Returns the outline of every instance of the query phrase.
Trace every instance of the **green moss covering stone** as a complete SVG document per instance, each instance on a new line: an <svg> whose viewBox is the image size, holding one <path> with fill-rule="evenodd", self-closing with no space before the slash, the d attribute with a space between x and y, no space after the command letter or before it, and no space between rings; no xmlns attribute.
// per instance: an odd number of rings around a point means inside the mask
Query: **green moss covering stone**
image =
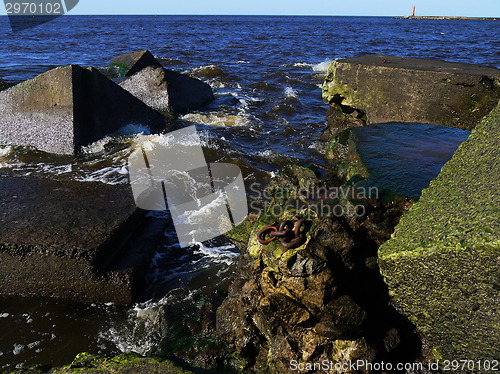
<svg viewBox="0 0 500 374"><path fill-rule="evenodd" d="M401 220L390 240L379 248L379 260L381 271L388 285L392 297L416 326L418 330L429 343L435 359L449 359L491 360L500 358L500 260L500 104L473 130L467 141L462 144L438 176L422 194L421 198Z"/></svg>
<svg viewBox="0 0 500 374"><path fill-rule="evenodd" d="M61 374L121 374L125 373L136 374L187 374L193 372L180 367L172 362L167 360L154 357L146 358L134 353L125 353L111 358L95 355L88 353L80 353L70 365L52 369L48 369L41 366L36 368L15 370L10 373L20 374L25 373L40 374L38 373Z"/></svg>

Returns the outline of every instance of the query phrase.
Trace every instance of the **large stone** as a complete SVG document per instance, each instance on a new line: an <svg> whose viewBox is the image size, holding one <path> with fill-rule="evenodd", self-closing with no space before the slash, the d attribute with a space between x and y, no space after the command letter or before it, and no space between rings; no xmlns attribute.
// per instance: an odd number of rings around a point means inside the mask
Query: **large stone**
<svg viewBox="0 0 500 374"><path fill-rule="evenodd" d="M363 123L403 122L424 123L449 126L470 130L488 113L492 110L500 98L500 69L460 63L389 56L370 55L366 56L336 60L330 67L323 86L323 99L332 106L327 116L331 134L349 127L357 126Z"/></svg>
<svg viewBox="0 0 500 374"><path fill-rule="evenodd" d="M124 81L120 84L122 87L154 109L168 114L177 115L201 108L214 100L212 89L209 85L199 80L174 71L159 67L147 67Z"/></svg>
<svg viewBox="0 0 500 374"><path fill-rule="evenodd" d="M435 359L462 360L497 360L500 356L500 263L499 259L500 249L500 156L499 152L500 136L500 106L497 106L472 132L468 140L463 143L438 176L422 194L421 198L401 220L391 240L382 245L379 250L379 263L392 297L402 310L412 321L431 347ZM461 372L471 372L466 366ZM488 369L474 372L488 373Z"/></svg>
<svg viewBox="0 0 500 374"><path fill-rule="evenodd" d="M0 293L10 295L50 296L81 301L129 303L139 297L143 281L143 276L155 246L153 242L163 233L164 223L144 217L144 212L135 208L130 185L108 185L98 182L82 182L60 181L30 176L17 176L11 172L1 171L0 176Z"/></svg>
<svg viewBox="0 0 500 374"><path fill-rule="evenodd" d="M81 148L129 124L140 124L148 126L153 132L163 130L166 126L165 118L93 68L85 69L76 65L71 65L51 70L0 93L0 144L13 144L33 146L43 151L62 154L77 153Z"/></svg>
<svg viewBox="0 0 500 374"><path fill-rule="evenodd" d="M48 371L50 365L40 365L34 368L13 370L11 373L23 374L27 373L34 374L50 373L51 374L90 374L94 373L109 374L121 374L125 373L142 374L189 374L194 372L169 360L158 357L144 357L132 352L124 353L113 357L99 356L84 352L77 355L73 362L67 366L53 368Z"/></svg>
<svg viewBox="0 0 500 374"><path fill-rule="evenodd" d="M122 77L125 76L130 76L134 74L147 67L161 67L161 65L155 58L147 49L140 51L124 54L117 56L109 63L109 66L117 69L118 75Z"/></svg>
<svg viewBox="0 0 500 374"><path fill-rule="evenodd" d="M334 206L347 208L348 201L343 203L333 197L334 187L316 177L313 171L299 166L287 166L269 184L266 194L272 198L270 207L254 222L253 227L233 231L232 237L238 234L248 239L248 245L242 248L236 280L229 289L229 295L217 310L217 332L228 344L229 348L240 362L240 372L275 373L293 373L292 360L308 365L325 361L340 364L357 359L369 362L412 362L420 352L418 341L411 326L390 305L386 286L373 260L379 243L387 240L405 208L404 198L385 203L376 200L365 201L365 215L346 214L341 217L335 217L319 207ZM257 233L269 226L278 226L285 219L294 221L295 214L307 218L304 226L306 241L297 248L286 249L278 238L264 245L257 240ZM361 367L359 371L345 370L325 370L329 373L369 373Z"/></svg>

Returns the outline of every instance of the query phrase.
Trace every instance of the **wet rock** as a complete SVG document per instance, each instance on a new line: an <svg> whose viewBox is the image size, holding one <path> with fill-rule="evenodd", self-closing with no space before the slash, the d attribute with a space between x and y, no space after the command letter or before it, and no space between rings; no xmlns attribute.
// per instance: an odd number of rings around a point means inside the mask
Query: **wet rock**
<svg viewBox="0 0 500 374"><path fill-rule="evenodd" d="M163 131L167 126L164 117L152 109L93 68L85 69L76 65L71 65L51 70L0 93L0 144L29 145L46 152L62 154L78 153L81 148L104 137L131 123L148 126L152 132Z"/></svg>
<svg viewBox="0 0 500 374"><path fill-rule="evenodd" d="M115 69L117 72L119 77L130 76L140 71L145 68L150 67L161 67L161 65L151 53L147 50L144 50L135 52L128 53L117 56L110 62L108 66Z"/></svg>
<svg viewBox="0 0 500 374"><path fill-rule="evenodd" d="M379 273L365 264L375 257L378 246L377 241L389 237L396 223L393 215L399 208L399 217L406 209L404 198L384 203L377 200L364 202L366 214L362 216L348 215L339 217L318 214L309 204L318 201L310 200L312 189L324 186L329 182L318 179L313 171L297 166L287 167L270 183L267 193L273 197L270 208L255 221L246 246L242 248L237 279L230 288L228 296L217 311L217 332L219 337L225 340L237 359L237 371L292 373L291 360L309 365L326 360L341 363L351 359L362 359L370 362L415 360L420 351L418 339L414 336L412 328L389 304L387 289ZM285 220L294 220L295 216L306 218L305 242L295 248L286 250L277 239L264 246L256 240L256 233L266 226L274 226ZM395 330L402 340L398 347L389 353L385 346L393 346L386 338L391 330ZM285 208L292 201L298 201L306 207L302 209ZM391 222L377 225L374 219ZM338 200L332 199L331 204L341 204ZM283 211L276 217L272 212ZM333 369L325 372L339 373Z"/></svg>
<svg viewBox="0 0 500 374"><path fill-rule="evenodd" d="M166 114L173 115L178 115L202 108L214 100L212 89L209 85L197 79L157 66L151 66L143 69L133 75L120 84L125 89L152 108Z"/></svg>
<svg viewBox="0 0 500 374"><path fill-rule="evenodd" d="M366 56L336 60L330 67L323 86L323 98L331 107L327 115L328 127L326 138L345 129L363 124L390 122L412 122L451 126L471 130L496 104L500 98L500 70L494 68L460 63L389 56L370 55Z"/></svg>
<svg viewBox="0 0 500 374"><path fill-rule="evenodd" d="M347 295L343 295L327 304L321 316L321 322L315 326L315 330L319 335L328 337L333 339L352 340L361 337L366 316L366 312Z"/></svg>
<svg viewBox="0 0 500 374"><path fill-rule="evenodd" d="M0 173L0 293L7 295L23 295L56 297L89 302L111 302L127 304L137 299L142 291L144 275L157 242L164 231L166 222L144 217L146 212L136 209L129 185L108 185L97 182L80 182L62 181L26 176L18 176L6 171Z"/></svg>
<svg viewBox="0 0 500 374"><path fill-rule="evenodd" d="M182 374L193 373L193 371L178 365L169 360L158 358L160 357L149 358L143 357L135 353L130 352L111 357L101 356L88 353L80 353L70 365L51 369L50 366L40 366L32 368L15 370L11 372L19 374L26 373L39 374L43 373L58 374L94 373L111 374L127 373L142 374L150 374L154 373L169 374Z"/></svg>
<svg viewBox="0 0 500 374"><path fill-rule="evenodd" d="M499 272L500 214L498 203L500 180L500 165L498 147L500 143L500 106L497 106L472 132L468 140L460 146L450 161L444 165L440 173L422 193L421 198L402 219L391 239L379 248L379 264L393 299L414 324L431 347L432 355L428 360L445 359L493 360L499 357L500 321L498 276ZM463 372L469 372L466 367Z"/></svg>

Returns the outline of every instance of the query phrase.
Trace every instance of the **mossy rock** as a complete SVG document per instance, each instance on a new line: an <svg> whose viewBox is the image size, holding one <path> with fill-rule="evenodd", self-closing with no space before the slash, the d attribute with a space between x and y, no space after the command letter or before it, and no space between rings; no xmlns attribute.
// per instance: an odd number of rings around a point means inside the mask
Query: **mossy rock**
<svg viewBox="0 0 500 374"><path fill-rule="evenodd" d="M88 373L111 374L121 374L125 373L136 374L185 374L192 373L192 371L182 368L171 361L156 357L150 357L146 358L131 352L112 357L99 356L84 352L77 355L73 362L69 365L51 369L41 366L29 369L21 369L12 371L11 373L23 374L28 373L37 374L41 373L60 374L84 374Z"/></svg>
<svg viewBox="0 0 500 374"><path fill-rule="evenodd" d="M438 176L422 194L421 198L401 220L392 238L379 248L379 263L392 297L416 326L418 330L429 343L435 359L449 359L491 360L500 358L500 302L499 254L500 250L500 211L499 197L500 175L500 104L474 129L467 141L462 144Z"/></svg>

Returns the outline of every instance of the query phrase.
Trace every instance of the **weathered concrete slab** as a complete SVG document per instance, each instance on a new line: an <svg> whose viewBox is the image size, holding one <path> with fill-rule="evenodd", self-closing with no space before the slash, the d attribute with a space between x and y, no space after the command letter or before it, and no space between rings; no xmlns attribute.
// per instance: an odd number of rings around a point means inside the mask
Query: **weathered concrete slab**
<svg viewBox="0 0 500 374"><path fill-rule="evenodd" d="M402 122L425 123L450 126L470 130L488 113L492 110L500 98L500 69L460 63L389 56L371 55L339 60L332 63L323 86L323 98L331 107L327 115L331 135L346 128L372 123Z"/></svg>
<svg viewBox="0 0 500 374"><path fill-rule="evenodd" d="M152 108L161 112L176 115L182 114L202 108L214 100L213 90L210 86L202 81L168 69L155 67L147 67L124 81L120 85L129 92Z"/></svg>
<svg viewBox="0 0 500 374"><path fill-rule="evenodd" d="M128 303L136 299L142 286L143 274L155 247L151 241L164 231L162 226L145 218L143 211L136 209L129 185L108 185L97 182L76 182L60 181L29 176L17 176L11 172L0 171L0 293L11 295L51 296L82 301Z"/></svg>
<svg viewBox="0 0 500 374"><path fill-rule="evenodd" d="M63 154L77 153L81 147L89 144L129 124L141 124L149 126L153 132L160 131L166 128L165 118L93 68L85 69L76 65L71 65L51 70L0 93L0 144L30 145L47 152Z"/></svg>
<svg viewBox="0 0 500 374"><path fill-rule="evenodd" d="M472 131L468 140L462 144L438 176L422 194L421 198L401 220L392 238L379 248L379 263L392 297L416 326L418 330L429 343L435 359L462 360L497 360L500 356L500 277L500 152L500 104ZM476 372L486 373L491 372L475 366ZM466 367L462 372L473 372Z"/></svg>
<svg viewBox="0 0 500 374"><path fill-rule="evenodd" d="M134 74L147 67L161 67L161 65L155 58L147 49L140 51L124 54L117 56L109 63L109 66L117 69L120 77L126 76L130 76Z"/></svg>

